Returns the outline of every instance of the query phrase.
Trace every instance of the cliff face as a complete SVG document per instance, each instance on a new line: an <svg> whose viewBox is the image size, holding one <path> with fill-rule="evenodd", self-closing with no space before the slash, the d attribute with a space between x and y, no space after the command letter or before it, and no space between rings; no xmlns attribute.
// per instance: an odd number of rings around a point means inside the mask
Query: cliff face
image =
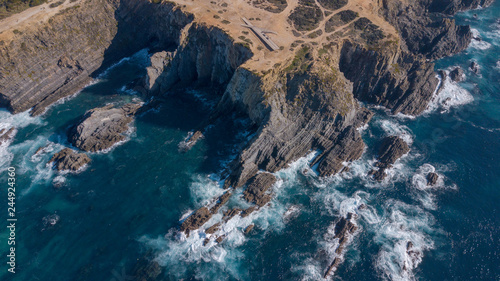
<svg viewBox="0 0 500 281"><path fill-rule="evenodd" d="M204 24L193 23L186 32L180 45L173 55L173 58L158 69L159 74L152 84L150 79L146 87L149 95L161 95L165 93L170 89L174 87L202 87L221 88L225 87L233 75L237 68L253 55L251 51L241 44L236 44L233 38L219 28L211 27Z"/></svg>
<svg viewBox="0 0 500 281"><path fill-rule="evenodd" d="M31 113L35 115L42 113L46 107L61 98L74 93L90 81L91 77L121 58L146 47L164 47L177 44L181 28L192 20L192 16L183 13L172 5L155 5L145 1L121 1L90 0L62 11L47 22L20 32L13 37L0 42L0 105L15 113L34 107ZM141 14L150 16L136 16Z"/></svg>
<svg viewBox="0 0 500 281"><path fill-rule="evenodd" d="M368 102L372 104L381 105L392 110L393 114L402 113L409 115L418 115L426 108L429 101L438 84L438 80L434 71L434 65L425 61L423 57L410 54L395 48L389 48L376 52L359 45L347 41L343 45L339 63L340 69L348 79L354 83L354 93L357 99Z"/></svg>
<svg viewBox="0 0 500 281"><path fill-rule="evenodd" d="M228 167L225 176L225 188L236 188L252 183L260 183L258 171L276 172L295 160L313 151L319 152L311 164L316 165L319 176L329 176L342 171L346 164L361 157L365 146L357 129L370 121L372 113L359 105L358 101L384 106L394 113L417 115L425 109L438 84L432 60L461 51L469 44L471 37L470 27L456 26L454 21L437 13L453 14L458 11L488 4L493 0L430 0L408 1L391 0L367 1L356 0L344 1L340 8L327 1L291 1L271 11L277 13L268 21L274 22L284 38L276 38L281 50L268 52L245 30L234 19L239 20L239 7L245 7L255 15L268 10L266 5L251 6L253 2L237 1L238 5L220 5L215 1L191 1L177 0L178 4L167 2L155 4L145 0L87 0L79 5L63 11L46 22L20 32L0 42L0 105L16 113L33 107L32 114L41 114L48 105L79 90L95 76L115 62L144 48L155 52L147 76L138 87L147 96L160 96L175 88L196 87L210 87L220 93L220 100L208 122L218 118L225 118L235 111L246 114L255 124L256 132ZM229 199L232 191L227 191L212 208L202 207L180 229L193 230L203 226ZM223 217L244 216L265 205L272 198L266 192L274 182L272 174L266 174L266 188L253 189L249 201L262 203L244 210L232 210ZM311 11L322 16L311 18ZM267 1L272 4L285 1ZM218 244L224 238L217 237Z"/></svg>
<svg viewBox="0 0 500 281"><path fill-rule="evenodd" d="M452 15L460 11L483 7L490 5L495 0L424 0L404 2L403 1L383 0L381 3L382 10L380 12L398 31L403 41L403 45L405 49L414 54L421 54L432 60L437 59L457 53L467 48L471 40L472 36L469 26L458 26L453 19L443 17L443 14Z"/></svg>

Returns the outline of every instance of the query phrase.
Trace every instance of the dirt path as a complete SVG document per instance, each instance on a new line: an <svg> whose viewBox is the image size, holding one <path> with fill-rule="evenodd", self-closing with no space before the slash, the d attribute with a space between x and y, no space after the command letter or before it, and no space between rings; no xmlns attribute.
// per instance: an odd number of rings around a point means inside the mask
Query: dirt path
<svg viewBox="0 0 500 281"><path fill-rule="evenodd" d="M291 13L298 5L298 0L288 0L288 5L281 13L273 13L253 6L251 0L217 0L213 1L199 0L175 0L178 4L185 5L184 9L194 14L197 22L203 23L220 27L227 32L238 41L245 39L250 39L252 43L250 46L255 55L250 60L246 62L244 66L254 70L265 70L270 68L277 63L282 63L294 55L294 51L290 51L290 46L294 41L299 40L306 42L316 42L320 44L329 44L328 37L331 33L322 32L323 34L315 38L310 38L306 36L298 37L294 36L292 32L293 27L289 23L288 18ZM383 30L387 34L397 34L394 28L378 15L378 6L370 1L362 0L349 0L347 5L337 10L331 11L332 14L324 18L320 23L319 29L323 29L327 21L336 14L345 10L352 10L358 13L360 17L365 17L369 19ZM271 39L279 46L283 47L282 50L272 52L265 48L258 37L240 24L243 24L241 17L249 19L255 19L251 21L255 26L275 31L278 35L268 34ZM338 27L335 31L343 29L349 26L349 24ZM327 11L316 0L316 2L323 12Z"/></svg>
<svg viewBox="0 0 500 281"><path fill-rule="evenodd" d="M216 26L228 32L236 41L251 40L250 48L255 55L244 64L247 68L257 71L271 69L276 63L282 63L294 55L294 51L290 50L292 43L299 39L305 42L315 42L320 45L329 43L328 36L332 33L324 33L316 38L310 38L306 36L297 37L292 33L293 28L290 24L288 18L294 9L299 5L298 0L289 0L286 8L281 13L274 13L252 6L252 0L175 0L184 10L194 14L196 22L205 24L209 26ZM14 31L17 29L21 31L29 30L39 24L45 22L60 11L74 5L81 4L83 0L77 0L73 2L67 0L62 4L51 9L49 4L59 0L51 0L50 2L36 7L31 8L0 21L0 40L7 41L15 37ZM378 6L370 1L362 0L349 0L347 5L335 11L321 21L318 29L324 29L325 23L337 13L348 9L358 12L359 16L368 18L377 25L387 34L396 34L395 29L378 15ZM242 25L241 17L250 18L255 26L275 31L278 35L267 34L282 50L272 52L265 48L259 38ZM348 26L348 24L335 29L340 30ZM316 1L323 12L327 11Z"/></svg>
<svg viewBox="0 0 500 281"><path fill-rule="evenodd" d="M79 0L72 2L67 0L62 4L54 8L50 8L50 4L59 1L57 0L52 0L47 3L37 6L28 9L16 14L10 16L0 21L0 39L4 40L9 38L14 35L13 31L17 29L19 30L27 28L37 23L43 22L47 20L51 17L56 14L60 11L69 7L79 4L83 0Z"/></svg>

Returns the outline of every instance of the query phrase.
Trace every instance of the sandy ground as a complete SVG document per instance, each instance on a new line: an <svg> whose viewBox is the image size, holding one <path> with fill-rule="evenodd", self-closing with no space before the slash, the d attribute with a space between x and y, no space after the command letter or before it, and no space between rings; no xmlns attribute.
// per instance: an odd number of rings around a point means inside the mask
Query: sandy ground
<svg viewBox="0 0 500 281"><path fill-rule="evenodd" d="M312 39L305 36L300 38L293 35L291 26L288 21L288 17L298 4L298 0L288 0L288 6L283 12L276 14L253 6L250 0L173 0L180 5L183 10L193 13L197 22L220 27L238 41L242 41L237 37L244 36L252 41L251 48L255 55L244 65L250 69L259 71L270 69L277 63L282 63L295 55L289 48L294 41L299 40L306 42L317 42L319 46L329 43L327 36L331 34L323 32L322 36ZM67 0L60 6L53 8L49 8L49 4L58 0L53 0L48 3L28 9L20 13L11 16L0 21L0 39L5 41L15 37L14 30L23 30L34 28L39 24L44 22L62 10L80 3L84 0L78 0L74 2ZM335 11L321 22L318 29L323 28L327 20L338 12L348 9L358 12L361 17L367 17L387 34L396 34L395 29L382 18L378 16L378 6L373 1L361 0L350 0L346 6ZM267 34L282 50L272 52L267 49L256 35L243 25L242 16L248 19L255 18L252 22L255 26L275 31L278 35ZM339 30L347 27L347 25L336 28Z"/></svg>
<svg viewBox="0 0 500 281"><path fill-rule="evenodd" d="M20 13L15 14L0 21L0 40L6 40L11 39L14 35L13 30L24 30L28 29L32 27L38 23L42 23L46 21L51 17L58 13L59 11L78 4L83 0L78 0L74 2L70 2L70 0L65 0L65 2L57 7L51 8L49 7L51 3L57 2L59 0L52 0L47 3L27 9Z"/></svg>
<svg viewBox="0 0 500 281"><path fill-rule="evenodd" d="M333 33L324 33L320 36L313 39L301 37L295 37L292 32L292 28L288 21L288 17L298 4L298 0L288 0L288 6L284 11L278 14L270 12L254 7L249 0L215 0L210 1L206 0L173 0L186 7L182 8L194 14L197 22L217 26L225 30L235 38L240 36L244 36L251 39L253 43L251 46L255 56L244 65L253 70L267 70L277 63L281 63L294 56L294 52L290 51L290 47L293 42L297 40L301 40L305 42L310 42L314 41L320 45L330 43L326 37ZM359 17L366 17L381 28L387 34L396 34L396 29L382 18L378 16L378 6L373 1L359 0L350 0L348 4L344 7L335 11L321 22L318 29L323 28L327 20L338 12L349 9L359 13ZM241 26L242 22L241 17L259 19L251 22L256 26L277 32L277 35L272 34L268 34L271 39L279 46L283 46L282 50L272 52L265 48L263 44L258 37L251 32L245 35L242 31L250 31L246 28ZM338 26L337 30L345 29L349 24L339 27ZM230 21L226 24L222 23L223 20ZM317 4L324 12L324 9L317 3Z"/></svg>

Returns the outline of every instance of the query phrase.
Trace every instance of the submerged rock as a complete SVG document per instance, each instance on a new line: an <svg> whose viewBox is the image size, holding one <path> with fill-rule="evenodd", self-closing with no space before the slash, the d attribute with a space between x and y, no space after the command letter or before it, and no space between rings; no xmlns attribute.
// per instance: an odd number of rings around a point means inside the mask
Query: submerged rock
<svg viewBox="0 0 500 281"><path fill-rule="evenodd" d="M472 72L476 74L479 74L480 70L480 67L478 63L474 61L472 61L469 67Z"/></svg>
<svg viewBox="0 0 500 281"><path fill-rule="evenodd" d="M1 129L0 132L0 144L4 143L8 141L13 137L13 132L16 130L14 129L16 128L12 127L11 128L7 130L8 129Z"/></svg>
<svg viewBox="0 0 500 281"><path fill-rule="evenodd" d="M452 81L459 82L463 81L465 76L463 69L459 67L456 68L449 73L451 74L449 74Z"/></svg>
<svg viewBox="0 0 500 281"><path fill-rule="evenodd" d="M345 247L348 242L349 237L354 234L358 227L351 221L357 216L352 213L348 213L347 217L343 217L336 223L335 228L335 234L334 238L337 238L339 242L338 246L335 252L337 255L327 269L324 275L324 278L327 278L330 274L334 272L338 266L342 261L340 257Z"/></svg>
<svg viewBox="0 0 500 281"><path fill-rule="evenodd" d="M253 229L255 226L256 225L252 224L248 226L247 226L244 231L244 232L246 235L250 233Z"/></svg>
<svg viewBox="0 0 500 281"><path fill-rule="evenodd" d="M179 150L182 152L186 152L192 148L198 141L204 137L204 136L201 131L197 131L193 133L191 131L186 138L186 139L179 143Z"/></svg>
<svg viewBox="0 0 500 281"><path fill-rule="evenodd" d="M79 153L69 148L65 148L57 153L53 155L53 156L48 163L54 163L55 168L60 171L76 171L84 166L90 162L91 160L87 155L83 153Z"/></svg>
<svg viewBox="0 0 500 281"><path fill-rule="evenodd" d="M59 222L60 218L60 216L56 214L50 214L52 215L48 215L44 217L43 216L42 222L43 220L43 225L46 227L54 226L55 225Z"/></svg>
<svg viewBox="0 0 500 281"><path fill-rule="evenodd" d="M68 134L70 142L75 146L85 151L96 152L108 149L118 142L122 141L126 138L124 134L129 128L129 124L133 121L133 117L142 104L130 103L116 109L112 104L107 106L90 110L85 113L78 125L74 126Z"/></svg>
<svg viewBox="0 0 500 281"><path fill-rule="evenodd" d="M409 152L410 149L408 145L404 140L397 136L391 136L384 138L380 147L377 160L379 161L374 165L380 169L370 171L369 175L373 175L374 179L381 181L386 177L385 170L389 168L401 157L405 154Z"/></svg>
<svg viewBox="0 0 500 281"><path fill-rule="evenodd" d="M148 251L143 257L139 258L132 272L133 276L125 275L124 274L125 280L146 281L152 281L159 280L158 278L163 270L159 263L154 260L154 257L151 251Z"/></svg>

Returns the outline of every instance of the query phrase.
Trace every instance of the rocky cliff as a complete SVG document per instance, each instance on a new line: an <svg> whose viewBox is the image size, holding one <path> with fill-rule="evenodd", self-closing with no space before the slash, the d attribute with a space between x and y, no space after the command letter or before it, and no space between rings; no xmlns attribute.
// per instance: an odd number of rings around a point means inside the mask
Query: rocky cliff
<svg viewBox="0 0 500 281"><path fill-rule="evenodd" d="M369 121L374 114L360 105L359 101L383 106L395 113L418 115L425 109L436 90L438 82L432 60L461 51L469 44L471 36L469 27L459 26L443 15L491 3L491 0L422 0L414 2L390 0L342 2L340 6L330 5L328 1L289 3L271 11L262 6L239 0L234 7L220 1L178 1L155 4L145 0L88 0L51 18L48 22L35 26L0 42L0 104L16 113L33 107L32 114L39 114L51 103L78 90L112 63L143 48L149 48L153 55L148 74L136 87L146 96L162 96L175 89L207 87L220 96L209 120L193 130L198 132L218 118L225 118L236 111L249 117L256 129L252 137L241 149L224 174L226 193L195 212L182 223L181 230L187 234L200 228L216 213L223 212L221 221L206 231L216 233L218 227L235 215L245 216L266 205L272 196L271 187L275 180L271 174L313 151L318 153L310 165L316 165L319 176L330 176L342 171L350 162L361 157L365 146L358 129ZM272 52L267 50L239 24L239 7L244 7L249 14L275 13L268 21L274 21L282 36L276 40L280 50ZM231 188L247 187L245 196L251 206L246 210L221 208L232 195ZM317 18L309 18L311 14L322 14ZM221 243L224 237L218 236L216 242Z"/></svg>
<svg viewBox="0 0 500 281"><path fill-rule="evenodd" d="M1 34L0 49L0 105L15 113L32 108L32 115L41 114L47 106L58 100L79 90L106 68L120 59L146 47L163 49L178 45L181 29L192 20L192 16L179 10L172 4L157 5L146 1L121 1L89 0L60 12L46 22L35 24L28 28L19 30L9 37L8 34Z"/></svg>

